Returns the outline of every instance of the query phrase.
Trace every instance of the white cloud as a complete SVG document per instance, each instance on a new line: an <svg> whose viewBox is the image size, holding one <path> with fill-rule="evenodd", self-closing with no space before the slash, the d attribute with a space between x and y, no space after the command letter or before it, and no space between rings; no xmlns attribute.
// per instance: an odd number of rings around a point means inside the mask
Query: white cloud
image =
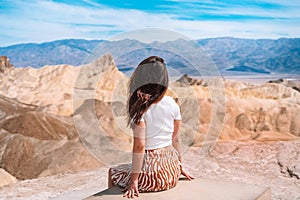
<svg viewBox="0 0 300 200"><path fill-rule="evenodd" d="M13 43L28 42L42 42L65 38L107 39L113 36L113 33L118 33L149 27L164 28L177 31L184 35L193 39L226 36L250 38L267 38L290 37L299 37L300 33L299 24L299 14L294 10L287 13L281 13L277 11L271 14L261 9L252 8L247 11L247 8L235 9L223 8L219 13L216 11L208 11L217 15L221 13L230 14L249 14L253 13L258 16L268 16L279 17L286 16L295 20L277 20L271 21L257 20L237 21L183 20L179 20L175 14L167 14L149 13L137 10L123 9L115 9L97 4L92 7L83 7L75 6L49 1L34 1L28 2L18 1L14 1L18 9L13 15L4 13L0 14L1 32L2 36L0 45L9 45ZM92 1L86 0L87 3L94 4ZM11 36L10 40L5 35Z"/></svg>
<svg viewBox="0 0 300 200"><path fill-rule="evenodd" d="M202 13L218 15L244 15L260 17L289 18L289 19L296 18L300 19L300 5L298 0L292 0L288 1L282 0L276 0L240 1L225 2L219 1L218 2L209 0L198 1L196 0L188 0L184 1L178 0L171 0L179 4L175 7L181 10L183 14L186 9L184 5L188 5L189 7L187 14L192 13L196 13L200 14ZM175 9L174 5L171 6ZM182 6L179 5L182 4Z"/></svg>

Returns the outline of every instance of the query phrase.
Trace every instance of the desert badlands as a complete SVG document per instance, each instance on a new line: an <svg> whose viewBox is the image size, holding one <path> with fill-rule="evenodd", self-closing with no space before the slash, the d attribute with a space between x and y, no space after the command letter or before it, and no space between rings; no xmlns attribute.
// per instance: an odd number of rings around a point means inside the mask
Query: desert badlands
<svg viewBox="0 0 300 200"><path fill-rule="evenodd" d="M107 53L92 63L80 66L63 65L45 66L38 69L28 67L15 69L6 57L1 57L0 64L0 199L39 199L62 198L75 193L79 199L106 188L107 170L111 164L127 161L126 155L130 152L132 141L131 135L125 125L126 84L128 77L118 70L111 55ZM187 74L171 82L169 94L177 100L182 112L183 124L181 131L181 140L184 146L184 157L183 164L194 177L253 184L272 188L272 199L300 199L300 83L287 80L266 81L261 84L217 78L207 80L192 78Z"/></svg>

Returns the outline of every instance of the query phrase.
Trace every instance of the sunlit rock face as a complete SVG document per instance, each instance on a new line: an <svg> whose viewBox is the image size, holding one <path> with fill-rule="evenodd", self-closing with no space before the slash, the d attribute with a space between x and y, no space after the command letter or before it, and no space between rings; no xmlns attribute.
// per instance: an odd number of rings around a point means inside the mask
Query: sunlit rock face
<svg viewBox="0 0 300 200"><path fill-rule="evenodd" d="M223 140L258 141L271 141L292 140L297 139L300 135L300 124L299 120L300 106L300 93L291 87L291 84L294 88L296 84L289 81L289 85L274 82L261 84L252 84L239 81L233 81L222 79L223 86L222 91L227 101L222 106L226 108L226 113L223 119L223 126L218 139ZM184 90L179 88L189 88L193 90L195 96L198 101L199 118L197 135L194 139L194 144L201 145L201 141L205 138L212 120L212 110L216 99L210 94L210 90L214 87L215 83L218 79L206 80L201 80L184 75L176 81L172 86L181 92L176 96L185 96ZM186 104L181 106L182 112L187 112L193 104Z"/></svg>
<svg viewBox="0 0 300 200"><path fill-rule="evenodd" d="M7 74L0 74L0 94L10 98L16 99L23 103L35 105L48 112L59 115L71 115L74 111L74 106L78 107L81 105L73 105L73 99L74 91L82 90L91 91L92 95L91 97L102 101L111 101L113 89L114 89L119 80L125 77L116 67L111 56L108 53L92 63L78 67L67 65L45 66L38 69L29 67L25 68L15 68Z"/></svg>
<svg viewBox="0 0 300 200"><path fill-rule="evenodd" d="M81 90L89 90L89 82L94 81L96 85L92 89L97 90L95 97L100 102L110 100L115 82L123 75L115 67L111 56L106 55L92 63L84 66L76 67L67 65L51 66L46 66L39 69L27 68L13 68L7 74L1 73L0 120L0 167L19 179L28 179L60 173L67 172L73 172L96 168L103 165L87 150L81 141L72 117L76 108L73 104L73 96L76 79L80 72L83 76L82 82L76 85L82 84ZM91 73L106 78L92 81L90 77ZM98 113L99 116L108 116L107 111L104 115L102 108ZM101 104L108 104L104 102Z"/></svg>

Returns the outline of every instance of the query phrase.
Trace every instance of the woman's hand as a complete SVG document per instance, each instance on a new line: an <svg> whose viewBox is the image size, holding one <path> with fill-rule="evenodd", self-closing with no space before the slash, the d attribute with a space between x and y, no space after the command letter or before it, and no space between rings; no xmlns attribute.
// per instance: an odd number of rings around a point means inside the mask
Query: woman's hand
<svg viewBox="0 0 300 200"><path fill-rule="evenodd" d="M130 182L130 183L126 189L124 190L125 192L123 196L124 197L130 198L134 198L134 196L138 196L137 197L139 196L138 185L138 180L134 181Z"/></svg>
<svg viewBox="0 0 300 200"><path fill-rule="evenodd" d="M191 181L191 180L195 179L193 177L188 174L185 170L183 170L182 166L181 168L181 174L187 178L187 179Z"/></svg>

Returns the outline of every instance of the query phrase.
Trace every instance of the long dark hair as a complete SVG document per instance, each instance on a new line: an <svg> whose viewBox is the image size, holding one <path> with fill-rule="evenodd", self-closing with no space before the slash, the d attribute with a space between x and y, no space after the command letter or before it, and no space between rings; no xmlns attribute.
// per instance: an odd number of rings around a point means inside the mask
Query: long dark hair
<svg viewBox="0 0 300 200"><path fill-rule="evenodd" d="M128 113L128 125L132 125L132 123L138 124L141 120L142 116L152 104L158 102L163 96L167 90L169 82L168 73L163 59L157 56L150 56L141 62L135 70L131 76L129 83Z"/></svg>

